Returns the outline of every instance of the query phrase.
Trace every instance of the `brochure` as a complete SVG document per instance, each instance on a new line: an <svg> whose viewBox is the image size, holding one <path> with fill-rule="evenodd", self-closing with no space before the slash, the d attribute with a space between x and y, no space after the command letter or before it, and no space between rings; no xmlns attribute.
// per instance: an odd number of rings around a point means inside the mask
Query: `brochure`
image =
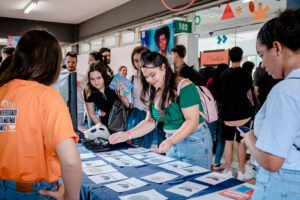
<svg viewBox="0 0 300 200"><path fill-rule="evenodd" d="M117 192L123 192L131 190L142 187L149 184L136 178L131 178L129 179L128 179L121 181L105 185L107 187Z"/></svg>
<svg viewBox="0 0 300 200"><path fill-rule="evenodd" d="M94 182L94 183L99 184L107 183L109 182L116 181L124 179L127 179L128 177L119 172L114 172L112 173L108 173L100 175L91 176L88 178Z"/></svg>
<svg viewBox="0 0 300 200"><path fill-rule="evenodd" d="M208 174L207 174L203 176L196 178L195 180L207 183L214 185L218 184L219 183L223 182L231 178L229 177L225 174L217 173L218 172L213 172Z"/></svg>
<svg viewBox="0 0 300 200"><path fill-rule="evenodd" d="M111 89L116 90L120 89L123 93L124 96L128 96L128 95L130 92L133 86L133 83L128 79L124 77L119 74L116 74L113 78L109 86Z"/></svg>
<svg viewBox="0 0 300 200"><path fill-rule="evenodd" d="M164 164L158 166L165 169L166 169L170 171L177 171L175 170L180 169L182 168L191 166L191 164L185 162L179 161L175 161L173 162L168 163Z"/></svg>
<svg viewBox="0 0 300 200"><path fill-rule="evenodd" d="M170 188L166 190L166 191L170 192L187 197L188 197L197 193L203 190L209 187L204 185L203 185L188 181L183 183Z"/></svg>
<svg viewBox="0 0 300 200"><path fill-rule="evenodd" d="M92 158L95 158L97 156L92 153L83 153L81 154L80 155L81 160Z"/></svg>
<svg viewBox="0 0 300 200"><path fill-rule="evenodd" d="M224 191L219 192L220 195L231 198L231 199L240 200L245 200L250 199L250 198L253 194L254 193L254 189L251 187L250 187L245 184L242 184L228 189L222 190Z"/></svg>
<svg viewBox="0 0 300 200"><path fill-rule="evenodd" d="M178 175L176 175L164 172L159 172L146 176L140 178L147 180L148 181L149 181L157 183L163 183L171 180L178 177Z"/></svg>
<svg viewBox="0 0 300 200"><path fill-rule="evenodd" d="M103 166L95 167L87 168L83 169L83 172L89 176L92 175L104 174L105 173L116 172L117 170L111 166L109 165L107 166Z"/></svg>
<svg viewBox="0 0 300 200"><path fill-rule="evenodd" d="M82 168L87 168L91 167L100 166L106 165L108 164L101 160L93 160L91 161L86 161L82 162Z"/></svg>
<svg viewBox="0 0 300 200"><path fill-rule="evenodd" d="M174 161L174 159L166 156L162 156L158 155L158 156L148 159L144 160L145 161L152 164L156 165L168 162Z"/></svg>
<svg viewBox="0 0 300 200"><path fill-rule="evenodd" d="M175 172L184 176L195 175L193 174L198 174L210 171L206 169L198 166L190 166L192 167L187 167L179 169L174 170L174 172Z"/></svg>

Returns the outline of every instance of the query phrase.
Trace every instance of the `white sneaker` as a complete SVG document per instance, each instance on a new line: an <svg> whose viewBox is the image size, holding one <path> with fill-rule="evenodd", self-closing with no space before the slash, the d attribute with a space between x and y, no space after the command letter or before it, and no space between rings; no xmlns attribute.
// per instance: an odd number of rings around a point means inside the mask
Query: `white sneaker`
<svg viewBox="0 0 300 200"><path fill-rule="evenodd" d="M238 172L237 180L238 179L242 181L248 180L252 178L252 176L251 175L247 173L243 173L239 171Z"/></svg>
<svg viewBox="0 0 300 200"><path fill-rule="evenodd" d="M233 171L229 170L226 169L221 173L224 174L228 177L233 177L232 172Z"/></svg>

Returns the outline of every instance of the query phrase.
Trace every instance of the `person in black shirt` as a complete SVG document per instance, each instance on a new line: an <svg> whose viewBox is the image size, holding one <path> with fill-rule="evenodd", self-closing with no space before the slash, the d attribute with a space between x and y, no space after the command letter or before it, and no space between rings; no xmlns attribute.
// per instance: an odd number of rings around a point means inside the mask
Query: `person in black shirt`
<svg viewBox="0 0 300 200"><path fill-rule="evenodd" d="M233 141L235 137L238 144L238 160L239 166L238 179L245 180L245 171L246 151L246 147L244 143L240 143L241 139L240 135L236 133L236 126L241 126L246 124L251 121L251 116L252 106L247 96L248 91L251 89L252 83L252 78L250 74L240 67L241 62L243 53L242 49L239 47L233 47L229 52L229 56L232 64L231 68L229 68L222 73L220 78L221 86L221 98L220 100L222 109L221 116L224 122L223 131L223 135L225 139L225 149L224 153L225 159L225 173L232 175L232 167Z"/></svg>
<svg viewBox="0 0 300 200"><path fill-rule="evenodd" d="M277 84L281 79L274 79L267 73L265 69L262 65L262 63L260 63L258 67L256 69L254 73L254 93L257 107L256 110L258 111L265 101L267 97L273 86Z"/></svg>
<svg viewBox="0 0 300 200"><path fill-rule="evenodd" d="M172 64L174 64L174 70L176 75L180 75L182 77L187 78L192 81L195 85L199 85L199 81L198 74L193 68L189 66L184 62L184 58L186 55L186 50L185 46L181 45L176 45L175 47L171 49L171 56Z"/></svg>
<svg viewBox="0 0 300 200"><path fill-rule="evenodd" d="M119 99L116 92L108 87L109 78L105 69L105 65L104 67L102 62L96 62L91 64L88 73L88 81L87 88L84 89L84 97L88 114L94 123L96 124L100 123L106 126L108 125L108 120L109 114L115 101ZM101 109L101 114L100 119L96 116L93 104L95 104L97 108Z"/></svg>

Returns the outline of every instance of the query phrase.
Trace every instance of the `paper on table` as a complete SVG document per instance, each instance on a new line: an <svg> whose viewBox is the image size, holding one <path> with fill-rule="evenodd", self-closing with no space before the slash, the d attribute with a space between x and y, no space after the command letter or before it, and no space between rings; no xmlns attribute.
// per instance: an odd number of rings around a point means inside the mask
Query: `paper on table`
<svg viewBox="0 0 300 200"><path fill-rule="evenodd" d="M159 155L157 156L149 159L143 160L145 161L152 164L156 164L155 165L164 163L174 161L175 159L165 156L161 156Z"/></svg>
<svg viewBox="0 0 300 200"><path fill-rule="evenodd" d="M121 167L131 167L144 165L146 164L138 160L134 159L132 160L126 160L113 162L113 164L114 164Z"/></svg>
<svg viewBox="0 0 300 200"><path fill-rule="evenodd" d="M219 183L223 182L231 178L229 177L225 174L217 173L218 172L213 172L208 174L207 174L203 176L201 176L195 179L195 180L207 183L214 185L218 184Z"/></svg>
<svg viewBox="0 0 300 200"><path fill-rule="evenodd" d="M94 175L108 173L112 172L116 172L117 170L111 166L109 165L107 166L103 166L95 167L87 168L83 169L83 172L88 175Z"/></svg>
<svg viewBox="0 0 300 200"><path fill-rule="evenodd" d="M179 161L175 161L173 162L167 163L160 165L159 166L159 167L172 171L186 167L188 167L192 165L190 164L185 162Z"/></svg>
<svg viewBox="0 0 300 200"><path fill-rule="evenodd" d="M100 175L90 176L89 179L91 179L94 183L99 184L115 181L116 181L128 178L128 177L119 172L114 172L112 173L108 173Z"/></svg>
<svg viewBox="0 0 300 200"><path fill-rule="evenodd" d="M170 192L187 197L188 197L199 192L203 190L209 187L207 186L206 186L192 182L188 181L183 183L172 187L166 190L166 191Z"/></svg>
<svg viewBox="0 0 300 200"><path fill-rule="evenodd" d="M142 187L149 184L136 178L131 178L126 180L125 180L109 184L105 185L107 187L117 192L122 192L132 190L137 188Z"/></svg>
<svg viewBox="0 0 300 200"><path fill-rule="evenodd" d="M143 159L152 158L157 156L159 155L153 152L146 152L148 153L133 154L132 157L134 157L138 159Z"/></svg>
<svg viewBox="0 0 300 200"><path fill-rule="evenodd" d="M187 167L179 169L174 170L174 172L175 172L184 176L186 176L202 173L210 171L206 169L198 166L190 166L192 167Z"/></svg>
<svg viewBox="0 0 300 200"><path fill-rule="evenodd" d="M82 162L82 168L86 168L98 166L106 165L108 164L101 160L93 160L91 161L86 161Z"/></svg>
<svg viewBox="0 0 300 200"><path fill-rule="evenodd" d="M143 153L151 151L151 149L148 149L141 147L137 148L129 148L126 150L121 150L124 152L128 154L136 154Z"/></svg>
<svg viewBox="0 0 300 200"><path fill-rule="evenodd" d="M86 159L93 158L97 156L92 153L83 153L81 154L80 155L81 160Z"/></svg>
<svg viewBox="0 0 300 200"><path fill-rule="evenodd" d="M171 180L179 176L177 175L176 175L164 172L159 172L146 176L140 178L147 180L148 181L149 181L157 183L163 183Z"/></svg>
<svg viewBox="0 0 300 200"><path fill-rule="evenodd" d="M165 200L168 198L164 196L155 190L154 189L150 189L152 190L145 191L138 193L123 196L119 196L120 199L123 200Z"/></svg>
<svg viewBox="0 0 300 200"><path fill-rule="evenodd" d="M125 155L125 154L119 151L108 151L110 152L105 152L97 153L98 156L99 154L99 156L104 158L105 157L120 156Z"/></svg>
<svg viewBox="0 0 300 200"><path fill-rule="evenodd" d="M117 156L111 157L104 157L102 158L109 162L125 161L128 160L135 160L135 159L129 156L125 155L121 156Z"/></svg>

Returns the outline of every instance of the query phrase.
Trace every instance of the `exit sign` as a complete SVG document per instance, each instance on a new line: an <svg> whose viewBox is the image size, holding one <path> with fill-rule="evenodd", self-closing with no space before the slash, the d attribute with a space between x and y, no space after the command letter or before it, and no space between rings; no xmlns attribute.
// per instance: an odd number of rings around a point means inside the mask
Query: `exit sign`
<svg viewBox="0 0 300 200"><path fill-rule="evenodd" d="M192 22L183 21L175 20L174 23L174 32L177 33L192 33Z"/></svg>

